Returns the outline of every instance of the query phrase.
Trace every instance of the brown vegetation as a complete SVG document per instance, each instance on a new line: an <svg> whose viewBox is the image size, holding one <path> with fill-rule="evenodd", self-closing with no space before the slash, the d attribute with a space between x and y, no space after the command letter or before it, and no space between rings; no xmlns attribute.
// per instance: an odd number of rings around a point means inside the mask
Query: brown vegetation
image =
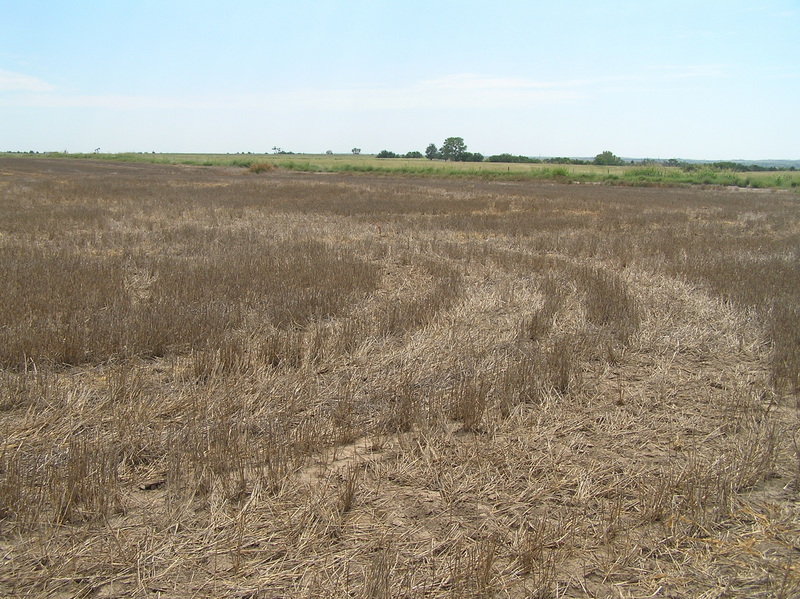
<svg viewBox="0 0 800 599"><path fill-rule="evenodd" d="M786 192L635 188L264 172L15 158L0 164L0 595L35 597L653 597L707 596L790 597L800 595L800 401L800 214L797 196Z"/></svg>

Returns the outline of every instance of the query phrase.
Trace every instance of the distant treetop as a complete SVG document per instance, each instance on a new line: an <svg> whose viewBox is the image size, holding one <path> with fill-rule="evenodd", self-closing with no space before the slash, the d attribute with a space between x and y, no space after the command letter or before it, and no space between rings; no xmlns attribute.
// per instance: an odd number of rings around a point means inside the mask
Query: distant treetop
<svg viewBox="0 0 800 599"><path fill-rule="evenodd" d="M620 166L626 164L623 160L609 151L605 151L596 156L593 162L595 165L610 166Z"/></svg>

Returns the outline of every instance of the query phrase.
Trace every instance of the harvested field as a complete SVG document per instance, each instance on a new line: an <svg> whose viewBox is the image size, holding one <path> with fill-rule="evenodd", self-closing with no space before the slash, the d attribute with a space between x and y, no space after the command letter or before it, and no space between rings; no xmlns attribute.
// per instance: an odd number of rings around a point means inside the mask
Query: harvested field
<svg viewBox="0 0 800 599"><path fill-rule="evenodd" d="M703 188L641 188L313 173L13 158L0 162L0 596L65 597L797 597L800 593L800 201L797 193Z"/></svg>

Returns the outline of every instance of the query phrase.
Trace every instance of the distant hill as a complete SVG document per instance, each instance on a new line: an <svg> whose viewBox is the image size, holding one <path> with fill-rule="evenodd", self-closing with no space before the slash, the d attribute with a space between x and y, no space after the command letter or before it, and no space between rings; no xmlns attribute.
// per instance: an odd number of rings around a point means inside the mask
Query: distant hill
<svg viewBox="0 0 800 599"><path fill-rule="evenodd" d="M744 165L755 165L767 168L788 169L792 167L800 170L800 160L776 159L749 160L743 159L717 160L703 160L681 159L679 157L678 161L695 164L705 164L719 162L732 162ZM632 158L622 157L627 162L633 161L637 163L645 159L640 158ZM661 159L655 159L660 161Z"/></svg>
<svg viewBox="0 0 800 599"><path fill-rule="evenodd" d="M755 165L769 168L774 167L780 169L787 169L793 167L800 169L800 160L777 160L773 159L769 160L745 160L737 159L731 161L734 162L744 164L755 164Z"/></svg>

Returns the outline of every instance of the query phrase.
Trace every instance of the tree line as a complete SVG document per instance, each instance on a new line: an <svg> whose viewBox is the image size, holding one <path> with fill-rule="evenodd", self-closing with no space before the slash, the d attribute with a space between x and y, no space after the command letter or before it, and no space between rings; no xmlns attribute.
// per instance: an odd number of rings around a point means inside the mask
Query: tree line
<svg viewBox="0 0 800 599"><path fill-rule="evenodd" d="M412 151L402 155L387 150L383 150L376 155L377 158L423 158L423 154L418 151Z"/></svg>
<svg viewBox="0 0 800 599"><path fill-rule="evenodd" d="M693 171L703 169L728 170L736 172L776 172L786 170L794 171L797 168L793 166L787 168L783 168L775 166L766 166L754 164L747 164L730 161L703 162L693 163L672 158L665 161L659 161L645 160L646 163L655 163L664 166L678 167L685 171Z"/></svg>
<svg viewBox="0 0 800 599"><path fill-rule="evenodd" d="M569 164L580 165L585 164L608 165L624 165L624 161L609 151L605 151L597 155L594 160L584 160L569 158L552 158L540 159L519 155L515 156L509 153L498 154L486 157L478 152L470 152L462 137L447 137L438 149L435 143L430 143L425 150L424 157L430 160L441 160L459 162L478 162L527 163ZM423 154L419 152L409 152L403 155L387 150L383 150L377 154L376 158L422 158Z"/></svg>
<svg viewBox="0 0 800 599"><path fill-rule="evenodd" d="M702 169L727 170L740 172L779 171L784 169L774 166L765 166L728 161L708 162L688 162L673 158L666 160L647 159L627 162L612 152L607 150L598 154L592 159L580 159L564 157L535 158L507 153L487 156L477 152L469 152L463 137L447 137L438 149L435 143L429 144L424 153L413 151L402 155L383 149L376 158L426 158L430 160L441 160L459 162L484 162L575 165L616 166L634 165L672 167L678 167L686 171L692 171ZM794 166L787 170L796 170Z"/></svg>
<svg viewBox="0 0 800 599"><path fill-rule="evenodd" d="M424 156L421 152L415 151L409 152L403 155L387 150L383 150L376 155L377 158L427 158L430 160L443 160L461 162L481 162L485 160L483 154L469 152L463 138L459 137L450 137L446 138L439 149L434 143L429 144L425 151Z"/></svg>

